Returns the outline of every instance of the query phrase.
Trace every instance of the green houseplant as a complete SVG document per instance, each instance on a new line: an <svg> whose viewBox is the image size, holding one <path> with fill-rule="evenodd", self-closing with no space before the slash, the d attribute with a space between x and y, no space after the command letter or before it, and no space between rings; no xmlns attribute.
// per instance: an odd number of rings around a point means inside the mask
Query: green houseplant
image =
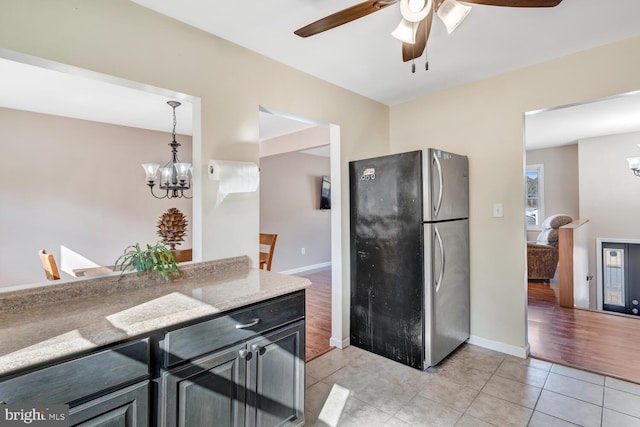
<svg viewBox="0 0 640 427"><path fill-rule="evenodd" d="M145 250L138 243L128 246L114 264L114 271L120 270L123 273L131 269L135 270L138 277L144 273L155 273L155 278L161 277L165 280L169 280L169 274L176 275L180 275L180 270L171 251L160 242L158 242L154 245L147 244Z"/></svg>

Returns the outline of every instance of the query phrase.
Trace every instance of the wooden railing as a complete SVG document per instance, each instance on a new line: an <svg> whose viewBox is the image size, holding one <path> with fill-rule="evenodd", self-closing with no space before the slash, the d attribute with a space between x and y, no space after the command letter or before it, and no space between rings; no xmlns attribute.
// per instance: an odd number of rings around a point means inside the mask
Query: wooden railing
<svg viewBox="0 0 640 427"><path fill-rule="evenodd" d="M589 301L589 287L587 278L588 272L588 255L587 228L585 225L589 220L579 219L559 228L559 305L562 307L572 308L576 306L580 307L584 306L588 307Z"/></svg>

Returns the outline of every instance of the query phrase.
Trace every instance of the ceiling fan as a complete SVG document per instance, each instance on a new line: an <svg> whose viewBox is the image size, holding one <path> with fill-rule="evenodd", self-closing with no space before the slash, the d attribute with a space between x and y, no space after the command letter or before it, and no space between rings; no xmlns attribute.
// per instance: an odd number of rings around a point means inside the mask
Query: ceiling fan
<svg viewBox="0 0 640 427"><path fill-rule="evenodd" d="M320 19L297 30L293 33L301 37L308 37L350 22L400 2L402 20L398 26L392 33L394 37L402 41L402 56L404 62L419 58L425 50L435 12L445 25L449 34L464 20L472 7L460 4L457 0L368 0ZM510 7L517 7L536 8L557 6L563 0L460 0L466 3ZM415 63L412 70L415 72ZM428 61L426 66L428 70Z"/></svg>

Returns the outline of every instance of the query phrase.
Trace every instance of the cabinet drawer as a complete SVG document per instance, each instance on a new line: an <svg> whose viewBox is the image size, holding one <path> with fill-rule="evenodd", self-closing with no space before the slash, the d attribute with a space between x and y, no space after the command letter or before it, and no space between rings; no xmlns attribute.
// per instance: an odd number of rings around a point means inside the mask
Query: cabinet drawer
<svg viewBox="0 0 640 427"><path fill-rule="evenodd" d="M164 366L168 367L178 363L216 350L295 320L304 318L304 291L269 301L252 307L231 312L220 317L170 332L166 334L163 348L165 353Z"/></svg>
<svg viewBox="0 0 640 427"><path fill-rule="evenodd" d="M38 402L55 404L62 403L69 403L121 384L143 378L149 374L149 347L148 338L123 345L26 374L4 381L0 382L0 400L7 403Z"/></svg>

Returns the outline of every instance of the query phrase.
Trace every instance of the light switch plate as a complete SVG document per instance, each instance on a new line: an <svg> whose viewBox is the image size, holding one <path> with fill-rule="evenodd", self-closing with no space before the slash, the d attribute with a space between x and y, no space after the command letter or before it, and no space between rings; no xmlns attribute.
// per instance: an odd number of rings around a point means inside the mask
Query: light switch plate
<svg viewBox="0 0 640 427"><path fill-rule="evenodd" d="M500 218L504 217L503 203L494 203L493 206L493 217Z"/></svg>

